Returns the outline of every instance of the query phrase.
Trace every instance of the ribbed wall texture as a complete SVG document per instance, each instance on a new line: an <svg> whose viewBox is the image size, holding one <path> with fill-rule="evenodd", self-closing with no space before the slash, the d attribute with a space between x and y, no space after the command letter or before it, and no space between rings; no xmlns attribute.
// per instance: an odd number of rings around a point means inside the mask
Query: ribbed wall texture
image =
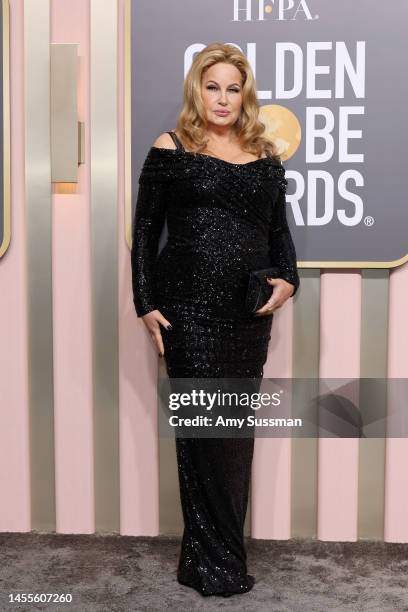
<svg viewBox="0 0 408 612"><path fill-rule="evenodd" d="M62 533L118 532L131 535L181 534L182 522L179 499L174 441L157 436L157 378L166 375L141 320L137 320L132 301L129 244L130 203L129 74L128 4L123 0L10 0L11 194L11 244L0 262L0 366L1 388L0 433L0 531L55 530ZM285 539L295 536L345 541L367 538L398 542L408 542L408 443L406 439L284 439L256 440L250 510L245 531L256 538ZM265 377L332 378L407 377L408 265L390 270L326 270L300 269L302 290L275 315ZM78 100L79 119L85 123L85 164L79 167L79 182L73 195L53 194L50 186L49 115L49 43L78 42L80 54ZM292 399L301 407L309 398L299 390Z"/></svg>

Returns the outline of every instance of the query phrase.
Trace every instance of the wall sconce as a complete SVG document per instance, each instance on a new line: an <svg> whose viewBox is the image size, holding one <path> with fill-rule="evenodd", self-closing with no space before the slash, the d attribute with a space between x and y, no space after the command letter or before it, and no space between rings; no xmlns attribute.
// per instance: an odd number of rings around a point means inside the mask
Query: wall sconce
<svg viewBox="0 0 408 612"><path fill-rule="evenodd" d="M77 108L78 56L78 44L51 44L50 49L50 59L51 63L50 82L51 93L50 98L50 107L51 167L51 182L56 184L56 193L75 193L75 188L78 181L78 165L84 162L84 123L78 121Z"/></svg>

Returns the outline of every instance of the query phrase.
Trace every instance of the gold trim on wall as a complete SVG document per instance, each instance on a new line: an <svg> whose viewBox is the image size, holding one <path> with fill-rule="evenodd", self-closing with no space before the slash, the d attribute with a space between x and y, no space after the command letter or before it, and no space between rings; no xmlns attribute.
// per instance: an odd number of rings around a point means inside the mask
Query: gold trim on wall
<svg viewBox="0 0 408 612"><path fill-rule="evenodd" d="M2 13L3 25L2 29L3 41L3 134L3 198L3 240L0 246L0 258L7 250L11 240L11 215L10 186L10 98L9 75L10 52L9 45L9 4L8 0L2 0Z"/></svg>
<svg viewBox="0 0 408 612"><path fill-rule="evenodd" d="M125 155L124 155L125 193L125 239L130 250L132 243L132 204L131 199L132 195L131 170L131 7L130 0L126 0L125 5L124 42L124 131Z"/></svg>
<svg viewBox="0 0 408 612"><path fill-rule="evenodd" d="M389 268L400 266L408 261L408 253L400 258L395 260L383 261L315 261L302 261L298 262L298 266L302 268L314 268L318 267L323 268Z"/></svg>

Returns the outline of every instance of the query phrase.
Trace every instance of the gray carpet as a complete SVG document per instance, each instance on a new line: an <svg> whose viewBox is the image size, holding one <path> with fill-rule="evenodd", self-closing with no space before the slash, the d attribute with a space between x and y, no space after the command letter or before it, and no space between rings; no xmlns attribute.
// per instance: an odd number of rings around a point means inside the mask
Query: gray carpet
<svg viewBox="0 0 408 612"><path fill-rule="evenodd" d="M191 589L178 584L175 575L180 543L178 537L136 537L112 535L69 535L32 533L0 533L0 610L94 611L101 612L138 611L245 610L305 612L348 611L374 611L383 612L408 611L408 544L388 544L377 542L336 543L296 539L285 541L247 540L249 574L254 574L257 581L253 591L226 599L219 597L203 597ZM9 593L72 593L73 603L59 604L9 604Z"/></svg>

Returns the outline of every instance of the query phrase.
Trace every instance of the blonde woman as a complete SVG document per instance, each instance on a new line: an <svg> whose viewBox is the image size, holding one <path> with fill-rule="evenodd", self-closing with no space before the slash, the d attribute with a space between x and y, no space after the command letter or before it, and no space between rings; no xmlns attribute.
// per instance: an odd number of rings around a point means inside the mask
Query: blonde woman
<svg viewBox="0 0 408 612"><path fill-rule="evenodd" d="M131 255L134 304L160 356L164 357L169 378L233 378L261 380L269 343L273 313L295 294L299 285L295 250L286 219L285 192L287 183L284 170L273 143L264 137L264 125L260 122L254 77L245 55L232 45L213 42L196 55L184 83L184 105L178 117L176 128L160 135L149 150L141 172L133 229L133 242ZM243 530L247 506L254 442L253 435L242 438L177 438L176 443L180 490L184 521L184 529L177 575L179 583L192 587L204 595L228 596L252 590L255 579L247 570ZM272 297L254 313L248 312L246 300L249 272L262 270L272 266L279 267L279 275L267 281L273 289ZM167 243L158 255L159 240L166 218L168 230Z"/></svg>

